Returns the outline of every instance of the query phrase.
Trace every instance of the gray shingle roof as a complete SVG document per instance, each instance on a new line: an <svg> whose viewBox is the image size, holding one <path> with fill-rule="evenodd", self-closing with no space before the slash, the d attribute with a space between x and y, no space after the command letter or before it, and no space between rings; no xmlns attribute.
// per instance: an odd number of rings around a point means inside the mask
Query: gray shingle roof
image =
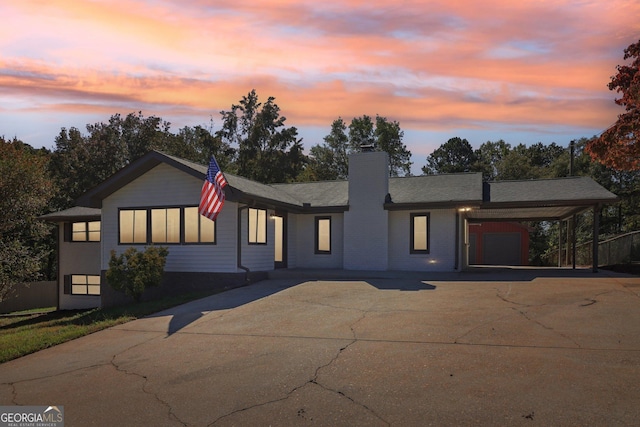
<svg viewBox="0 0 640 427"><path fill-rule="evenodd" d="M566 178L545 179L537 180L505 181L490 182L485 185L485 202L490 204L511 203L527 203L531 204L542 203L546 205L578 202L582 203L599 202L616 202L617 196L607 190L588 177L568 177Z"/></svg>
<svg viewBox="0 0 640 427"><path fill-rule="evenodd" d="M394 204L439 204L480 203L482 200L482 175L479 173L464 173L460 174L429 175L412 177L392 178L389 183L391 199Z"/></svg>
<svg viewBox="0 0 640 427"><path fill-rule="evenodd" d="M484 211L511 208L539 208L553 206L570 206L573 210L596 203L611 203L617 201L617 197L588 177L577 177L542 180L510 181L483 183L481 173L464 173L395 178L390 178L389 183L390 202L385 204L386 209L405 209L437 207L473 207L477 213ZM337 181L311 182L267 185L236 175L224 173L229 183L227 199L241 202L257 202L277 208L281 207L296 212L339 211L348 209L348 184L347 180ZM79 200L79 204L94 207L101 207L102 199L137 178L159 164L164 162L199 179L204 179L208 167L177 157L154 151L126 167L83 195ZM525 214L535 213L530 210Z"/></svg>
<svg viewBox="0 0 640 427"><path fill-rule="evenodd" d="M302 203L307 203L312 207L335 207L346 206L348 203L348 181L334 181L306 182L301 183L279 184L273 184L272 187L278 191L283 192L294 198Z"/></svg>
<svg viewBox="0 0 640 427"><path fill-rule="evenodd" d="M279 190L276 186L263 184L237 175L225 173L225 176L231 188L232 193L236 190L238 190L246 196L282 203L299 207L303 207L303 202L290 194ZM229 199L233 199L233 194L226 193Z"/></svg>
<svg viewBox="0 0 640 427"><path fill-rule="evenodd" d="M101 216L101 211L100 209L77 206L64 210L47 214L39 217L40 219L52 222L61 222L77 220L99 220Z"/></svg>

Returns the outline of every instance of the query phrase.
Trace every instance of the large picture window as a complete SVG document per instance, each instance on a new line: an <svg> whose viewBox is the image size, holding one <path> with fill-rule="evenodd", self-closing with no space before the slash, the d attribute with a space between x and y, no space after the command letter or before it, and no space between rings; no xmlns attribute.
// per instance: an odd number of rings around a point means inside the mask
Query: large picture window
<svg viewBox="0 0 640 427"><path fill-rule="evenodd" d="M197 244L201 243L216 244L215 222L208 219L199 214L198 207L153 207L155 208L132 209L120 209L119 214L119 244Z"/></svg>
<svg viewBox="0 0 640 427"><path fill-rule="evenodd" d="M151 243L180 243L180 208L156 208L151 210Z"/></svg>
<svg viewBox="0 0 640 427"><path fill-rule="evenodd" d="M423 254L429 254L429 240L430 218L429 213L411 213L411 227L410 234L411 232L410 253Z"/></svg>
<svg viewBox="0 0 640 427"><path fill-rule="evenodd" d="M247 241L251 244L267 244L267 211L262 209L248 208L248 230L249 236Z"/></svg>
<svg viewBox="0 0 640 427"><path fill-rule="evenodd" d="M71 228L71 241L76 242L100 242L101 221L83 221L81 222L73 222Z"/></svg>
<svg viewBox="0 0 640 427"><path fill-rule="evenodd" d="M147 209L126 210L122 209L119 214L120 223L119 224L119 239L121 244L145 244L148 242L147 233Z"/></svg>
<svg viewBox="0 0 640 427"><path fill-rule="evenodd" d="M215 243L215 222L199 214L198 207L188 207L184 209L184 243Z"/></svg>
<svg viewBox="0 0 640 427"><path fill-rule="evenodd" d="M320 254L331 254L331 217L315 217L315 253Z"/></svg>

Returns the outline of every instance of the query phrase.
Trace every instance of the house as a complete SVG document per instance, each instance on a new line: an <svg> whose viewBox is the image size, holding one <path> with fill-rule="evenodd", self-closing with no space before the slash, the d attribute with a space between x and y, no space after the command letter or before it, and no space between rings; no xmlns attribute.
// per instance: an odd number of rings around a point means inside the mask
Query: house
<svg viewBox="0 0 640 427"><path fill-rule="evenodd" d="M166 246L169 250L165 271L165 283L161 288L149 290L150 294L233 286L266 276L267 272L277 268L299 268L364 270L459 271L469 266L470 224L480 222L517 221L537 219L562 220L582 211L617 201L617 197L587 177L548 180L483 183L481 173L469 173L396 178L389 178L389 161L386 152L363 152L350 155L349 180L267 185L227 173L226 204L214 223L197 213L200 191L208 167L154 151L127 166L78 199L80 207L46 216L48 220L58 222L62 236L60 242L60 268L61 308L76 304L78 298L89 304L113 305L123 301L122 296L105 285L104 278L112 249L119 253L131 246L141 248L150 244ZM73 241L74 231L80 236L84 229L86 241ZM91 239L99 227L99 244ZM71 230L71 241L64 240L66 230ZM594 237L599 232L594 220ZM99 279L100 295L95 295Z"/></svg>

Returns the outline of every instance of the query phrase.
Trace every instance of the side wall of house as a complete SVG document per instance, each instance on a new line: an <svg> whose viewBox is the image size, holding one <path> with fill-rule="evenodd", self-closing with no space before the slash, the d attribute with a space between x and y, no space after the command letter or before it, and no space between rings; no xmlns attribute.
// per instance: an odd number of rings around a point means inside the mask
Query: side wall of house
<svg viewBox="0 0 640 427"><path fill-rule="evenodd" d="M456 261L455 257L456 249L456 209L427 209L418 211L389 211L389 270L438 271L454 271ZM411 230L410 218L411 213L429 213L429 254L410 254Z"/></svg>
<svg viewBox="0 0 640 427"><path fill-rule="evenodd" d="M111 249L121 253L132 246L142 250L146 245L119 244L119 208L141 208L198 206L202 181L169 165L160 164L103 200L102 215L102 236L103 244L101 267L105 271L108 267ZM237 204L227 201L216 220L216 244L158 244L169 248L169 252L165 272L206 272L237 273L237 231L236 226Z"/></svg>
<svg viewBox="0 0 640 427"><path fill-rule="evenodd" d="M251 272L258 271L270 271L274 269L275 247L274 241L275 237L275 224L271 217L274 212L273 210L267 210L267 233L266 244L249 244L248 239L248 210L241 206L241 240L242 244L241 249L241 262L244 267L249 268Z"/></svg>
<svg viewBox="0 0 640 427"><path fill-rule="evenodd" d="M101 247L101 242L66 242L64 238L64 223L58 223L58 238L59 263L58 278L58 285L59 309L81 309L99 307L101 302L101 297L93 295L78 295L64 294L64 276L73 274L82 275L100 275L101 269L100 257Z"/></svg>
<svg viewBox="0 0 640 427"><path fill-rule="evenodd" d="M340 213L316 215L311 214L299 215L289 215L290 219L295 218L291 222L291 239L293 248L289 246L289 255L294 257L294 262L290 263L289 268L306 268L343 269L343 251L344 215ZM315 217L331 217L331 253L326 253L318 254L315 250Z"/></svg>

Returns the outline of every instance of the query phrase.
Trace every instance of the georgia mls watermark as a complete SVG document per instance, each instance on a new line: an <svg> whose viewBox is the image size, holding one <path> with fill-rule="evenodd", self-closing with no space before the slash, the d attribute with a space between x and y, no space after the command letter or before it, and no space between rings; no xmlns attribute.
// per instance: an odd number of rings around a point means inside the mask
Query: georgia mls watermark
<svg viewBox="0 0 640 427"><path fill-rule="evenodd" d="M64 410L63 406L0 406L0 427L64 427Z"/></svg>

